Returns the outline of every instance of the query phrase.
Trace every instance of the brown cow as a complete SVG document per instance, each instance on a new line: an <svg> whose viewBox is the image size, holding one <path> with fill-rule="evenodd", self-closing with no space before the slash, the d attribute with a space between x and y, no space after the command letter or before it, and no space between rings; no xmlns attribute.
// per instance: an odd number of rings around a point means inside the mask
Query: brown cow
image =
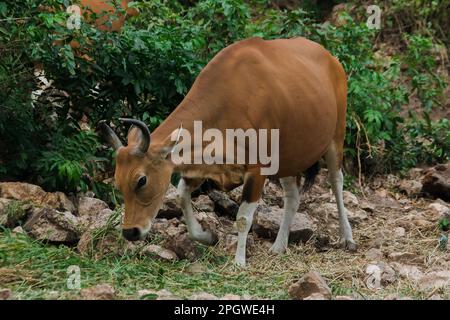
<svg viewBox="0 0 450 320"><path fill-rule="evenodd" d="M148 232L162 202L163 197L169 185L172 173L179 172L182 178L178 186L181 206L191 238L204 243L214 243L215 237L210 231L204 230L194 217L191 205L191 192L207 178L228 183L230 187L243 182L243 197L237 216L238 238L236 261L238 265L245 265L246 240L266 177L261 170L268 166L259 159L256 163L250 161L251 155L246 157L244 163L197 163L175 161L175 153L190 135L196 135L196 122L200 121L204 129L211 129L225 136L228 129L279 131L278 141L273 134L267 141L259 140L259 148L272 148L272 153L278 149L278 171L270 175L280 179L284 192L285 213L276 240L271 249L275 253L283 253L287 247L290 223L299 206L299 187L296 178L306 171L308 185L318 171L315 165L323 156L327 164L331 186L336 198L339 215L341 243L344 248L356 250L343 202L343 175L341 171L345 129L347 85L346 75L339 61L318 44L303 38L268 40L253 38L238 42L224 49L215 56L202 71L183 101L151 135L146 125L137 120L120 119L133 125L128 134L128 146L123 146L112 130L102 121L101 127L110 144L117 149L115 180L125 199L125 214L122 227L124 237L132 241L140 239ZM222 149L217 148L210 154L216 159L232 157L236 160L235 148L248 153L253 145L244 139ZM190 160L195 159L195 154L204 154L209 147L202 141L182 150Z"/></svg>

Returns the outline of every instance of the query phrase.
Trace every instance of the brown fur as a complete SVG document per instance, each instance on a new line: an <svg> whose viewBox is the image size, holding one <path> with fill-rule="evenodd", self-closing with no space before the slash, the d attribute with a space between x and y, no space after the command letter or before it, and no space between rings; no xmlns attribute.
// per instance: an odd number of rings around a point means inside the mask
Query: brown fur
<svg viewBox="0 0 450 320"><path fill-rule="evenodd" d="M144 158L137 158L128 153L123 155L129 147L119 152L116 170L116 177L124 195L127 209L126 217L127 227L139 226L143 228L143 219L137 217L146 216L147 221L157 213L145 208L130 209L135 203L136 194L126 186L135 184L138 177L133 172L141 172L149 178L148 188L155 191L142 191L142 195L151 198L156 194L154 183L158 186L157 192L163 194L167 188L172 171L179 171L185 178L213 179L223 186L232 186L244 181L244 200L255 201L260 197L265 178L258 173L262 164L226 165L184 165L176 166L170 161L162 158L161 153L168 146L172 132L181 126L193 134L193 122L200 119L203 123L203 130L214 127L225 133L226 129L280 129L279 157L279 172L274 177L298 176L317 162L332 145L336 150L341 162L344 142L347 86L346 74L338 60L318 44L303 38L271 40L267 41L255 37L232 45L219 52L201 72L184 100L155 131L151 136L151 144L148 152ZM131 212L137 209L143 212ZM162 194L157 202L162 200ZM248 146L245 147L248 155Z"/></svg>

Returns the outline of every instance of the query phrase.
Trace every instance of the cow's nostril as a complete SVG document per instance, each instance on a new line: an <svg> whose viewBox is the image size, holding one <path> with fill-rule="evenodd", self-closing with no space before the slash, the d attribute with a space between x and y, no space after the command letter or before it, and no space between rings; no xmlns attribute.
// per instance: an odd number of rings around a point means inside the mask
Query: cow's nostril
<svg viewBox="0 0 450 320"><path fill-rule="evenodd" d="M140 239L140 230L137 228L133 228L129 229L123 229L122 231L123 235L127 240L131 241L135 241Z"/></svg>

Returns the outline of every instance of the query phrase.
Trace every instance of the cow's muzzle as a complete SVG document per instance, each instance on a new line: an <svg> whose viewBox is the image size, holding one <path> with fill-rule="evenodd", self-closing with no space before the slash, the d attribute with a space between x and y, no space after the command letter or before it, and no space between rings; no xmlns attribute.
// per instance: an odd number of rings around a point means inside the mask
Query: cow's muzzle
<svg viewBox="0 0 450 320"><path fill-rule="evenodd" d="M141 232L139 228L131 228L129 229L123 229L122 232L124 238L130 241L136 241L141 239Z"/></svg>

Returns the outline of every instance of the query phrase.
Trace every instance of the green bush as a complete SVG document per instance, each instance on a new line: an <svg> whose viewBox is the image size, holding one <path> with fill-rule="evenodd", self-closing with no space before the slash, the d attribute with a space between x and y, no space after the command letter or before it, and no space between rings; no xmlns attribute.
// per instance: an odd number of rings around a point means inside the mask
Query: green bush
<svg viewBox="0 0 450 320"><path fill-rule="evenodd" d="M68 15L64 12L40 12L39 6L68 6L65 0L22 0L13 2L0 2L0 130L0 179L26 179L41 183L48 189L71 191L90 189L114 202L115 198L111 187L101 182L112 172L111 152L106 152L93 132L100 119L115 120L122 115L142 119L154 130L183 98L200 71L219 50L236 41L253 36L267 38L304 36L320 43L338 57L347 72L349 88L346 145L346 158L360 162L361 169L368 171L384 171L404 169L422 163L442 162L448 159L448 121L434 122L414 114L404 117L400 116L401 108L407 105L410 90L416 90L427 112L439 104L445 83L436 73L436 65L432 57L435 46L434 38L420 33L403 34L402 38L408 45L403 54L393 57L388 62L379 60L373 52L378 32L367 28L364 23L347 16L344 26L323 25L318 19L317 11L301 8L293 10L277 10L267 8L267 1L226 0L222 1L200 0L190 6L175 0L155 0L137 1L132 4L140 10L140 15L129 19L121 32L103 32L83 21L79 30L70 30L64 25ZM40 83L33 74L35 62L42 63L46 78L53 80L52 86L32 98L31 92L39 89ZM69 45L74 39L81 45L75 52ZM124 128L119 126L116 131L124 138ZM80 130L85 121L90 129ZM404 80L411 77L410 88Z"/></svg>
<svg viewBox="0 0 450 320"><path fill-rule="evenodd" d="M411 79L413 89L417 91L419 97L423 105L427 111L431 110L433 106L442 104L443 91L445 88L445 82L440 75L435 72L437 67L433 51L436 47L431 37L427 37L416 34L405 34L404 36L405 40L408 45L404 59L406 66L406 73Z"/></svg>
<svg viewBox="0 0 450 320"><path fill-rule="evenodd" d="M54 190L75 191L79 188L83 191L87 191L94 179L95 173L103 170L103 163L109 159L95 156L100 144L96 135L88 131L81 131L77 132L71 136L66 137L60 130L53 137L50 149L40 153L35 164L35 170L40 173L43 185L50 189Z"/></svg>

